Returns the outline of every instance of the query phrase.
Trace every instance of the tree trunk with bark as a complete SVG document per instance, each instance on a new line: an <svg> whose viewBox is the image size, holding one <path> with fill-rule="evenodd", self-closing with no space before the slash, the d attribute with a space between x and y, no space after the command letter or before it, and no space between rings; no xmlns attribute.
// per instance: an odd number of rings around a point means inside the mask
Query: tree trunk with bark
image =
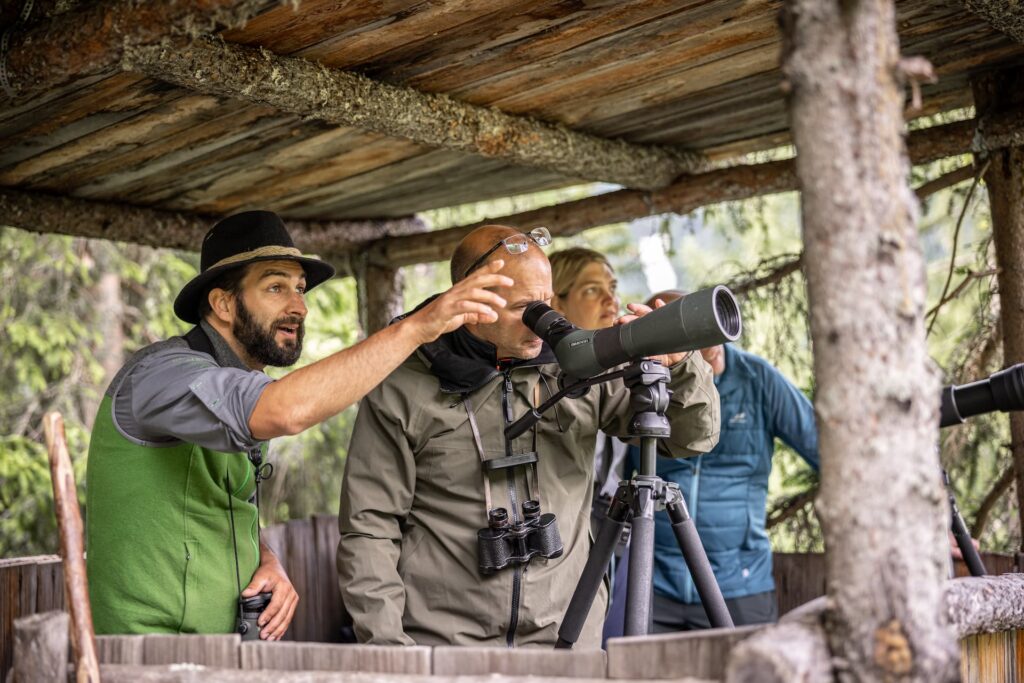
<svg viewBox="0 0 1024 683"><path fill-rule="evenodd" d="M818 511L826 540L830 608L825 621L839 680L955 681L958 649L942 605L942 584L948 571L947 510L935 446L939 385L928 359L924 324L925 288L923 260L916 230L917 205L908 183L909 164L904 143L902 75L892 0L786 0L783 63L801 189L805 271L808 283L822 461Z"/></svg>
<svg viewBox="0 0 1024 683"><path fill-rule="evenodd" d="M1019 145L988 152L988 168L984 176L988 191L996 257L999 268L998 279L1004 362L1005 366L1024 362L1024 141ZM987 118L1006 112L1024 112L1024 67L997 73L984 74L973 81L975 102L981 128ZM1011 448L1016 479L1016 491L1020 528L1024 531L1024 412L1010 412ZM1024 532L1022 534L1019 552L1024 553Z"/></svg>

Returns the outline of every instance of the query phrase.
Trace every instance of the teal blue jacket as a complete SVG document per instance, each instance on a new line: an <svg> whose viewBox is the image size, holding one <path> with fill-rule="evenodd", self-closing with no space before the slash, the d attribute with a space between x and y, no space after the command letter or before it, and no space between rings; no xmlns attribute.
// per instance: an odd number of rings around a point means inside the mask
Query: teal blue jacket
<svg viewBox="0 0 1024 683"><path fill-rule="evenodd" d="M813 409L809 399L764 359L726 344L726 370L715 380L721 399L721 432L718 444L710 453L690 458L659 458L657 472L662 478L679 484L725 598L730 599L774 590L770 541L764 524L775 437L784 441L817 471L819 464L817 434ZM700 601L673 534L666 512L656 515L655 591L683 603L696 604ZM633 469L639 464L639 451L634 446L630 452Z"/></svg>

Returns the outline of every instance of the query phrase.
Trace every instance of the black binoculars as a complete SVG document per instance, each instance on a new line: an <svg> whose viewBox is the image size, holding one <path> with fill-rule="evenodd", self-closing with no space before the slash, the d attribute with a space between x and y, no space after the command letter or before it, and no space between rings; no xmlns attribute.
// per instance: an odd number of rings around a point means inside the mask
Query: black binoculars
<svg viewBox="0 0 1024 683"><path fill-rule="evenodd" d="M271 600L272 594L268 592L263 592L249 598L239 597L239 614L236 620L236 627L235 632L240 634L243 641L258 640L261 631L257 621Z"/></svg>
<svg viewBox="0 0 1024 683"><path fill-rule="evenodd" d="M563 551L563 546L557 526L555 515L551 513L541 513L539 501L529 500L522 504L523 520L511 524L506 508L496 508L488 511L488 527L478 530L478 557L480 573L488 575L514 565L526 565L537 555L549 559L559 557Z"/></svg>

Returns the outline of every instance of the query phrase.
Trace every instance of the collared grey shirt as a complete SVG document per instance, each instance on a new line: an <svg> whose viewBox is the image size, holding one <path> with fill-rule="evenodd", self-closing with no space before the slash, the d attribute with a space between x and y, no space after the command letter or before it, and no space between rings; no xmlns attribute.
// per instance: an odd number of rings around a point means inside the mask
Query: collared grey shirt
<svg viewBox="0 0 1024 683"><path fill-rule="evenodd" d="M150 446L170 445L184 441L222 452L248 451L260 445L260 441L254 438L249 427L249 419L262 392L273 380L263 373L247 368L218 333L204 321L199 324L211 341L215 356L191 349L183 338L174 338L148 346L134 355L116 376L107 391L112 400L114 424L125 437L137 443Z"/></svg>

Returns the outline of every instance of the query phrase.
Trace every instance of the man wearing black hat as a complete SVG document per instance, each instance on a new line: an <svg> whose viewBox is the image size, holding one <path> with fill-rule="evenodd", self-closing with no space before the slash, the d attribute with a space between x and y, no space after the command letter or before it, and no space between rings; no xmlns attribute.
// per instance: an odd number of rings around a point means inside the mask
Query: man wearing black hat
<svg viewBox="0 0 1024 683"><path fill-rule="evenodd" d="M511 279L497 274L500 262L459 283L425 308L360 343L273 381L261 371L266 365L291 366L301 355L306 310L304 293L334 275L333 267L296 249L281 219L269 211L250 211L221 220L203 239L200 274L185 286L173 304L177 317L196 325L188 334L144 347L125 364L106 391L93 428L87 471L87 564L96 633L225 633L233 631L241 597L270 597L258 623L261 639L281 639L293 616L299 598L273 552L259 541L257 484L270 470L264 462L267 439L298 433L339 413L374 387L418 347L466 323L492 322L506 302L486 288L511 285Z"/></svg>

